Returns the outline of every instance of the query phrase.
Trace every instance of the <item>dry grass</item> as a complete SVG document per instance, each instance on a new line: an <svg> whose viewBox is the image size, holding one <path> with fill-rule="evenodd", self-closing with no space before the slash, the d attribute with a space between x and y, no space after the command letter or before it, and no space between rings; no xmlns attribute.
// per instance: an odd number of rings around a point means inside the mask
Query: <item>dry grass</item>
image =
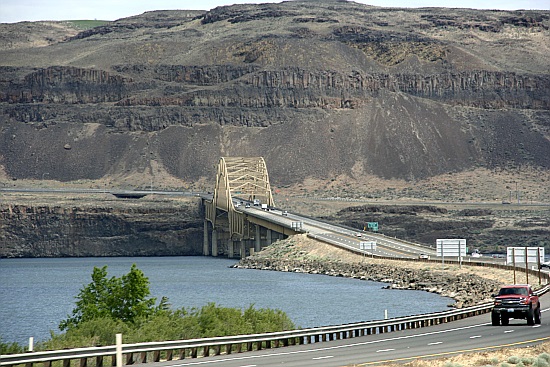
<svg viewBox="0 0 550 367"><path fill-rule="evenodd" d="M343 175L329 179L306 179L301 183L279 189L282 194L291 196L304 195L316 197L368 198L373 201L386 200L405 202L410 201L474 202L492 202L500 204L503 200L508 201L512 190L512 200L515 199L516 187L520 194L522 202L535 203L550 203L550 192L547 188L550 180L550 172L526 168L516 171L490 170L483 168L478 168L473 170L435 176L424 180L410 181L394 179L388 180L375 176L363 174L352 177Z"/></svg>
<svg viewBox="0 0 550 367"><path fill-rule="evenodd" d="M546 367L550 366L550 342L545 342L535 346L519 348L502 348L497 350L473 353L467 352L454 356L443 358L426 360L418 359L410 362L402 363L357 364L350 365L346 367L357 367L374 365L380 367L494 367L519 367L521 366Z"/></svg>
<svg viewBox="0 0 550 367"><path fill-rule="evenodd" d="M503 284L514 283L514 271L508 270L471 266L470 267L466 261L461 268L457 265L444 264L437 262L417 262L397 260L380 259L365 257L350 252L310 238L305 235L297 235L285 241L292 241L297 252L311 258L321 258L349 263L367 262L373 264L382 264L386 265L390 264L398 268L407 268L419 270L434 270L446 272L451 272L455 275L462 274L470 274L477 275L484 278L497 281ZM515 276L517 284L528 283L524 272L516 272ZM534 277L530 276L528 281L532 284L538 283ZM269 251L269 248L262 250Z"/></svg>

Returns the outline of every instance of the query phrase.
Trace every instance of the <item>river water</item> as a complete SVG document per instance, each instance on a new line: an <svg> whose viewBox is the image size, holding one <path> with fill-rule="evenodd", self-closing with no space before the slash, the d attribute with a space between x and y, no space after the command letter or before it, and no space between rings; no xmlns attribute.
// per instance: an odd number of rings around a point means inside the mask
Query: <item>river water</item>
<svg viewBox="0 0 550 367"><path fill-rule="evenodd" d="M390 318L445 310L453 300L423 291L393 290L382 289L383 283L374 282L330 276L230 268L237 260L207 257L96 257L85 258L0 259L0 337L3 342L16 342L25 345L31 336L37 341L49 339L50 330L58 333L57 325L71 313L80 289L91 282L91 276L94 266L100 267L107 265L108 277L126 274L134 263L149 278L151 295L159 300L163 296L168 297L172 308L191 307L200 307L210 302L223 306L244 309L252 305L258 308L270 308L283 310L299 328L314 327L382 319L386 309Z"/></svg>

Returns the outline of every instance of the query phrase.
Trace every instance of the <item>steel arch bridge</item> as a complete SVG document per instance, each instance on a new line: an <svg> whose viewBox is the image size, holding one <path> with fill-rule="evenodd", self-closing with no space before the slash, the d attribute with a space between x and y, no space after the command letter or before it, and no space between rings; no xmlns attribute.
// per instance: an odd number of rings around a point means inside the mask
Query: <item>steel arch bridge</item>
<svg viewBox="0 0 550 367"><path fill-rule="evenodd" d="M224 224L228 221L230 236L240 238L246 237L246 215L235 208L235 200L241 199L252 201L256 199L270 207L274 205L266 164L263 157L221 157L217 166L216 183L212 201L205 201L206 212L205 215L207 220L212 223L212 227L216 228L220 219Z"/></svg>

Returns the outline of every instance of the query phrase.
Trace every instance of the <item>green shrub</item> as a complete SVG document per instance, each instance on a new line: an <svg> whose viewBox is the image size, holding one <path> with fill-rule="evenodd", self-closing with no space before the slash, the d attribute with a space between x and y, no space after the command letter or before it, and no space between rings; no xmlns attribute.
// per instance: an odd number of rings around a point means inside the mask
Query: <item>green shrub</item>
<svg viewBox="0 0 550 367"><path fill-rule="evenodd" d="M156 298L150 298L149 280L133 263L129 273L119 278L115 277L107 278L107 266L100 268L94 267L92 274L92 282L80 290L75 307L70 316L59 324L59 329L63 331L78 326L80 323L100 318L110 318L127 322L132 322L139 317L146 317L155 313L165 306L162 301L160 306L155 309Z"/></svg>
<svg viewBox="0 0 550 367"><path fill-rule="evenodd" d="M37 350L56 350L68 348L113 345L116 343L115 339L117 333L127 334L132 330L132 325L107 317L103 317L81 322L78 326L69 328L65 333L57 334L52 333L49 340L37 344Z"/></svg>
<svg viewBox="0 0 550 367"><path fill-rule="evenodd" d="M35 350L56 350L70 348L109 345L115 345L115 335L119 333L123 334L123 343L130 343L175 340L272 332L296 329L294 325L285 313L279 310L265 309L255 309L252 305L244 311L240 309L223 307L210 303L200 308L171 310L160 311L153 315L136 319L132 322L125 322L107 317L98 318L82 322L59 334L52 333L49 340L37 344Z"/></svg>
<svg viewBox="0 0 550 367"><path fill-rule="evenodd" d="M6 343L2 342L2 340L0 337L0 353L1 355L10 354L17 354L25 352L25 348L19 344L15 342L10 343Z"/></svg>
<svg viewBox="0 0 550 367"><path fill-rule="evenodd" d="M550 367L550 363L547 359L543 358L540 357L542 356L538 356L534 361L532 365L532 367Z"/></svg>
<svg viewBox="0 0 550 367"><path fill-rule="evenodd" d="M245 310L223 307L210 303L200 308L169 310L167 298L163 297L157 307L154 306L156 300L149 297L149 281L134 264L128 274L118 278L107 278L107 267L99 268L95 267L92 274L92 282L80 290L72 315L60 323L61 334L52 333L49 340L37 344L35 350L57 350L69 348L114 345L116 334L122 333L124 343L132 343L226 336L281 331L295 329L295 326L285 313L279 310L265 309L255 309L252 305ZM17 353L22 349L14 343L10 345L2 343L2 354Z"/></svg>

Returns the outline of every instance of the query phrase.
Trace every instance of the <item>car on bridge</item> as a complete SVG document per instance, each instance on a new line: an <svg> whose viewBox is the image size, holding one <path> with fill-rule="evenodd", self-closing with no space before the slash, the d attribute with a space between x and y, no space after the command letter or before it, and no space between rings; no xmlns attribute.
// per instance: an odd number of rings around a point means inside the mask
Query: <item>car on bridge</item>
<svg viewBox="0 0 550 367"><path fill-rule="evenodd" d="M501 288L498 294L494 295L494 305L491 314L492 325L497 326L501 324L504 326L509 325L509 318L520 319L526 319L528 325L541 324L541 307L539 298L533 291L530 285L516 285L508 285Z"/></svg>
<svg viewBox="0 0 550 367"><path fill-rule="evenodd" d="M540 265L540 269L545 269L543 268L550 269L550 261L545 261L547 262L542 262Z"/></svg>

